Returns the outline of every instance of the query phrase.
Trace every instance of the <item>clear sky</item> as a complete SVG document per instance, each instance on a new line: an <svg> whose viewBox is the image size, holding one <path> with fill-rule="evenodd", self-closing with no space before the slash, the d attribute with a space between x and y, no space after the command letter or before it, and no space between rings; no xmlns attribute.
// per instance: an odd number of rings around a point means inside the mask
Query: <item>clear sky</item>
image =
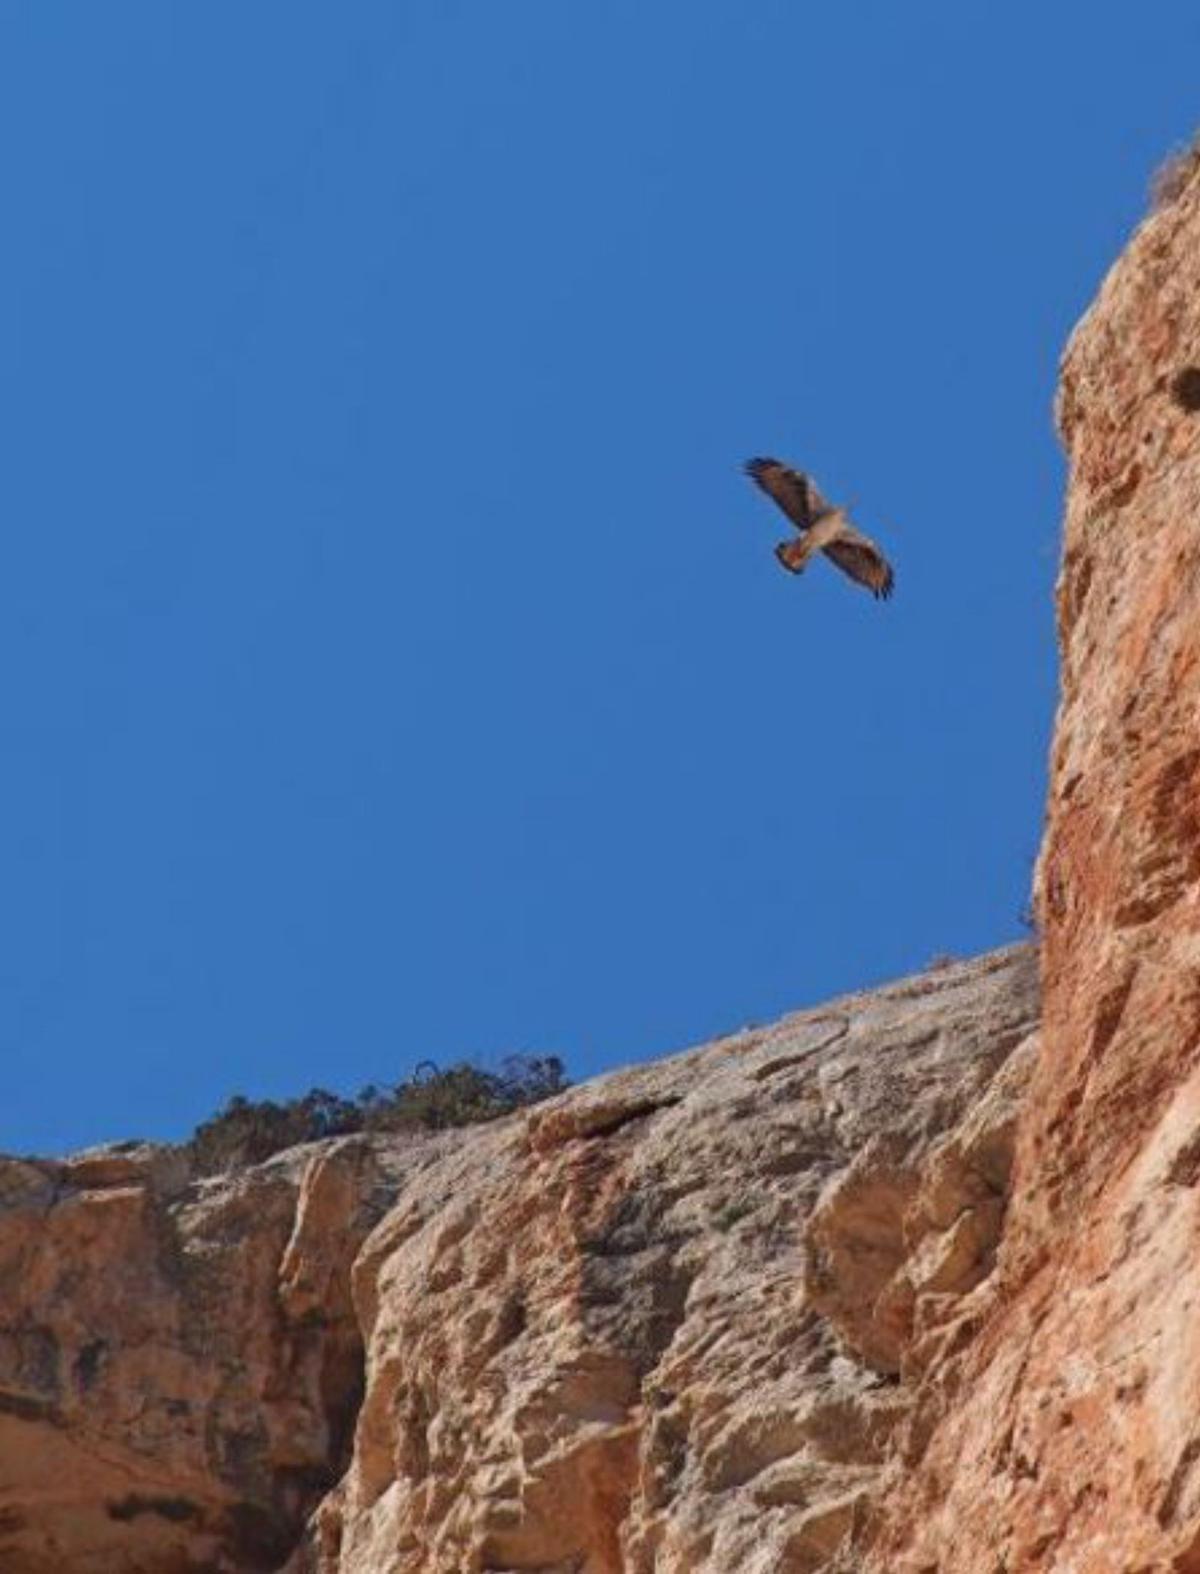
<svg viewBox="0 0 1200 1574"><path fill-rule="evenodd" d="M1016 939L1039 835L1055 677L1052 606L1063 473L1050 418L1056 363L1067 333L1141 213L1150 171L1199 121L1200 13L1193 0L1156 4L738 0L373 0L192 3L0 4L0 135L3 141L0 794L0 1148L42 1152L135 1134L177 1138L235 1091L260 1098L397 1080L418 1060L558 1051L576 1076L667 1051L860 985ZM801 462L885 545L898 570L895 600L879 605L824 563L792 580L770 554L787 529L738 471L757 452Z"/></svg>

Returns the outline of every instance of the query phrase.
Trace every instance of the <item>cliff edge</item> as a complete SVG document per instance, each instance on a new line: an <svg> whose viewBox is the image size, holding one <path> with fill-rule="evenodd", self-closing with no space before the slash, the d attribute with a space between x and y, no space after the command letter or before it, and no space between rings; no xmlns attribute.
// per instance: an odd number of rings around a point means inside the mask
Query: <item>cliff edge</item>
<svg viewBox="0 0 1200 1574"><path fill-rule="evenodd" d="M1058 417L1071 468L1058 608L1062 671L1046 829L1037 882L1043 965L1043 1041L1019 1128L1012 1206L992 1282L977 1294L963 1351L932 1383L923 1403L930 1440L920 1462L895 1483L875 1568L978 1572L1078 1570L1094 1574L1196 1574L1200 1569L1200 839L1200 159L1180 160L1168 199L1143 224L1073 336L1063 362Z"/></svg>
<svg viewBox="0 0 1200 1574"><path fill-rule="evenodd" d="M1200 650L1200 179L1193 159L1131 243L1073 338L1063 365L1059 420L1072 466L1058 607L1063 676L1037 896L1042 942L947 966L592 1083L490 1125L434 1136L353 1136L297 1147L250 1169L204 1177L180 1150L124 1144L60 1161L0 1159L0 1568L15 1574L831 1574L862 1570L932 1574L1200 1574Z"/></svg>
<svg viewBox="0 0 1200 1574"><path fill-rule="evenodd" d="M0 1256L5 1286L0 1345L0 1565L10 1574L218 1574L271 1569L347 1574L411 1571L710 1571L824 1568L868 1517L885 1462L912 1406L902 1372L916 1335L929 1342L952 1306L989 1271L1003 1210L1017 1094L1028 1071L1037 1009L1036 956L1019 947L817 1008L667 1060L597 1080L514 1118L438 1137L348 1137L290 1150L241 1173L197 1179L172 1149L103 1150L59 1163L11 1160L0 1163Z"/></svg>

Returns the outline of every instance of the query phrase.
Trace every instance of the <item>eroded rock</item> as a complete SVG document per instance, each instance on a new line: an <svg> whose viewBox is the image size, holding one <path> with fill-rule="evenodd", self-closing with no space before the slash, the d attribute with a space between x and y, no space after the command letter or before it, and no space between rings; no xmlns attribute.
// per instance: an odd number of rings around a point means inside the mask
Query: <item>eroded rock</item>
<svg viewBox="0 0 1200 1574"><path fill-rule="evenodd" d="M911 1398L897 1375L915 1306L935 1292L948 1304L987 1271L1003 1192L1011 1108L989 1122L980 1101L1029 1035L1038 1013L1035 954L1020 947L833 1004L663 1062L599 1080L521 1118L479 1133L414 1177L364 1247L355 1269L355 1296L367 1341L367 1390L349 1473L320 1510L306 1557L321 1574L480 1574L486 1570L572 1570L579 1574L727 1574L731 1570L814 1571L828 1566L866 1511ZM913 1246L945 1238L955 1244L913 1267Z"/></svg>
<svg viewBox="0 0 1200 1574"><path fill-rule="evenodd" d="M126 1144L61 1161L0 1161L0 1564L8 1574L173 1574L288 1569L294 1574L497 1574L504 1570L666 1574L832 1568L867 1519L888 1453L910 1422L909 1354L988 1272L1007 1176L1011 1096L1037 1010L1036 958L1021 946L824 1006L661 1062L603 1078L516 1118L435 1138L349 1137L293 1150L238 1174L196 1179L177 1150Z"/></svg>
<svg viewBox="0 0 1200 1574"><path fill-rule="evenodd" d="M1053 749L1048 826L1037 879L1045 977L1042 1047L1019 1121L1014 1192L994 1272L945 1360L930 1352L915 1456L890 1490L871 1567L883 1570L1188 1574L1200 1569L1200 1254L1200 823L1200 420L1190 393L1200 355L1200 169L1192 160L1168 203L1144 223L1074 335L1063 365L1059 419L1071 466L1064 556L1057 597L1064 681Z"/></svg>
<svg viewBox="0 0 1200 1574"><path fill-rule="evenodd" d="M307 1514L344 1467L361 1384L362 1346L348 1295L349 1265L404 1168L400 1157L360 1138L291 1151L242 1175L192 1183L180 1150L125 1144L56 1162L0 1160L0 1566L9 1574L174 1574L279 1568L293 1549Z"/></svg>

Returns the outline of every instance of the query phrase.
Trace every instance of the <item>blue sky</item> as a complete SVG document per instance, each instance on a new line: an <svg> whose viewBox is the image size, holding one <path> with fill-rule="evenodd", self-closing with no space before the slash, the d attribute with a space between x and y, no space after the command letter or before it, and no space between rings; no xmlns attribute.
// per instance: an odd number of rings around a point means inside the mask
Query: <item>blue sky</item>
<svg viewBox="0 0 1200 1574"><path fill-rule="evenodd" d="M0 1050L6 1069L0 1148L48 1151L131 1134L179 1137L236 1090L259 1098L398 1079L418 1060L556 1050L581 1077L1017 935L1040 827L1055 670L1051 600L1063 478L1049 411L1064 338L1142 211L1150 171L1199 119L1195 4L855 3L432 0L198 5L41 3L0 6L0 111L4 166L0 645ZM886 546L897 567L897 597L879 606L824 564L793 581L770 555L786 530L738 471L755 452L800 461Z"/></svg>

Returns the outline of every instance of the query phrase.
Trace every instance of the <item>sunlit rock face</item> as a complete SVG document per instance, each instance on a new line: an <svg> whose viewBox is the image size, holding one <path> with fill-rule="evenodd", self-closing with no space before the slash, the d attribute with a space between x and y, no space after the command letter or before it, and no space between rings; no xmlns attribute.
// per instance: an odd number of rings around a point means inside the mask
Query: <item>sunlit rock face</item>
<svg viewBox="0 0 1200 1574"><path fill-rule="evenodd" d="M308 1514L344 1466L361 1390L362 1345L349 1298L349 1264L401 1179L406 1156L363 1140L351 1139L292 1151L238 1176L193 1182L183 1152L133 1144L82 1154L63 1162L0 1160L0 1568L7 1574L194 1574L278 1568L293 1549Z"/></svg>
<svg viewBox="0 0 1200 1574"><path fill-rule="evenodd" d="M328 1574L501 1571L686 1574L830 1568L868 1511L883 1468L911 1410L912 1376L955 1331L958 1304L987 1276L1003 1212L1016 1100L1029 1068L1037 1007L1036 957L1024 946L836 1002L666 1061L601 1079L502 1127L480 1132L415 1175L357 1257L354 1297L366 1345L366 1392L348 1474L317 1514L312 1535L292 1566Z"/></svg>
<svg viewBox="0 0 1200 1574"><path fill-rule="evenodd" d="M248 1170L202 1179L179 1150L131 1146L55 1161L0 1160L0 1570L24 1574L836 1574L1200 1574L1200 181L1193 166L1137 234L1073 339L1063 366L1059 421L1072 466L1058 610L1064 676L1037 898L1043 943L946 966L591 1083L506 1121L434 1137L352 1137L292 1150Z"/></svg>
<svg viewBox="0 0 1200 1574"><path fill-rule="evenodd" d="M1041 1051L1021 1120L1012 1207L975 1336L936 1373L923 1402L922 1447L889 1495L873 1566L885 1570L989 1571L1078 1570L1093 1574L1200 1570L1200 185L1193 158L1167 200L1141 227L1074 335L1063 363L1058 419L1070 464L1064 555L1057 596L1063 679L1037 897L1043 936L1044 1020Z"/></svg>
<svg viewBox="0 0 1200 1574"><path fill-rule="evenodd" d="M8 1574L234 1574L238 1571L644 1571L814 1570L832 1566L862 1522L911 1409L912 1375L954 1330L956 1306L990 1270L1010 1163L1014 1102L1027 1070L1038 995L1033 951L1020 947L821 1007L652 1065L597 1080L527 1114L431 1139L347 1138L297 1149L236 1174L198 1180L177 1150L110 1148L62 1162L0 1160L0 1567Z"/></svg>

